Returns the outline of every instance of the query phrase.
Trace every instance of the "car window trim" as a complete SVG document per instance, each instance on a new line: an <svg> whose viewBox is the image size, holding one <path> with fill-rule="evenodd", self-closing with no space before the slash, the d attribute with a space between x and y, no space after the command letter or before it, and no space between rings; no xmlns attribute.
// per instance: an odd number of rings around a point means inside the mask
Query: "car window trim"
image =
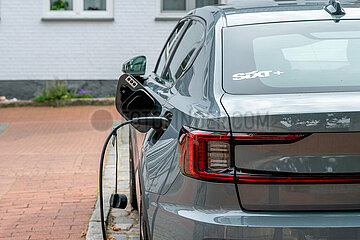
<svg viewBox="0 0 360 240"><path fill-rule="evenodd" d="M189 61L189 62L186 67L178 78L179 79L185 74L192 65L194 61L198 55L204 44L207 34L207 32L206 21L202 18L198 16L192 15L194 16L188 16L183 19L189 19L189 20L185 27L180 36L177 40L174 46L174 48L170 55L170 56L165 66L164 70L161 74L160 78L164 80L164 75L168 70L172 61L173 57L174 56L183 37L187 30L191 22L192 21L196 21L203 25L204 29L204 36L202 41L198 47L196 49L194 54ZM175 81L171 83L171 87L172 86L174 85L176 81Z"/></svg>
<svg viewBox="0 0 360 240"><path fill-rule="evenodd" d="M182 36L183 33L189 23L190 22L188 18L184 18L180 20L174 28L173 30L167 39L163 47L156 64L153 73L155 73L156 76L158 76L158 74L156 74L156 72L158 69L161 57L164 53L170 40L172 36L175 32L177 28L180 24L180 23L185 22L185 23L180 32L179 35L180 36ZM175 51L175 48L177 43L179 39L179 37L176 40L175 38L174 46L173 50L170 52L169 57L166 62L165 65L166 68L167 62L168 62L173 51Z"/></svg>

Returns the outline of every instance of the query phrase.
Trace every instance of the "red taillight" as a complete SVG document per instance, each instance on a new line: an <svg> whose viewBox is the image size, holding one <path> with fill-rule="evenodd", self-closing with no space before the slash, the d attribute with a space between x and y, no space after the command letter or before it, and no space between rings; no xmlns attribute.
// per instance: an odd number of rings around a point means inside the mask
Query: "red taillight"
<svg viewBox="0 0 360 240"><path fill-rule="evenodd" d="M234 181L235 168L231 164L231 152L230 143L231 139L235 144L241 144L245 145L252 144L286 144L295 142L300 140L307 136L306 134L234 134L232 139L229 133L218 133L196 130L184 130L180 136L179 143L179 151L180 155L179 160L180 168L183 174L187 176L199 179L213 181ZM323 176L319 175L313 176L295 175L289 176L288 174L285 176L280 173L257 173L237 170L236 175L237 181L241 182L256 183L318 183L349 182L360 182L360 176Z"/></svg>
<svg viewBox="0 0 360 240"><path fill-rule="evenodd" d="M230 135L225 133L215 133L196 130L190 131L184 131L181 135L179 140L180 160L180 166L182 173L188 176L201 179L210 180L232 180L232 174L222 174L219 172L230 171L230 148L228 154L224 152L224 156L228 156L228 159L223 159L223 162L217 162L217 166L223 165L225 167L222 169L216 168L212 170L209 166L209 162L206 161L210 158L207 155L209 142L216 142L228 144L230 139ZM218 146L219 152L221 152L225 148L222 146ZM213 161L215 166L215 159L214 161ZM211 152L214 153L215 151Z"/></svg>

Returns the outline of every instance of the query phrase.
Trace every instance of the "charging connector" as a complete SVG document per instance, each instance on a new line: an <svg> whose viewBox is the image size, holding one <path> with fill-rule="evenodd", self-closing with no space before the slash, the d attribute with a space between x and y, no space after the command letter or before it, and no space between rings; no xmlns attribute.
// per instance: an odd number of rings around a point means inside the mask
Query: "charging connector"
<svg viewBox="0 0 360 240"><path fill-rule="evenodd" d="M107 147L110 141L113 136L117 136L117 130L126 125L131 124L145 126L150 127L156 129L166 129L170 123L168 119L163 117L142 117L138 118L135 118L131 120L126 121L120 124L113 129L107 137L103 146L101 154L99 174L99 189L100 211L101 228L102 232L103 240L107 240L105 219L104 212L103 180L104 160ZM127 203L127 199L125 195L116 193L113 193L110 200L110 205L113 207L126 208ZM117 138L114 143L117 150ZM116 181L116 188L117 190L117 178ZM118 161L118 159L115 160Z"/></svg>

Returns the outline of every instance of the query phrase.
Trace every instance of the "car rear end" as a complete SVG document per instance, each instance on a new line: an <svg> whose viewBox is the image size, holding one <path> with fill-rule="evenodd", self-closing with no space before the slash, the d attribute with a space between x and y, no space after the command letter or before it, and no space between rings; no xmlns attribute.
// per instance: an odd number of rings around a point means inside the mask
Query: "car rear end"
<svg viewBox="0 0 360 240"><path fill-rule="evenodd" d="M159 210L157 221L177 227L172 230L177 239L299 239L303 240L324 239L360 239L360 29L360 21L355 19L336 21L330 17L326 19L259 23L228 26L222 30L223 52L223 73L222 86L225 92L220 101L229 117L230 131L221 133L213 127L198 129L191 125L183 127L180 133L178 148L180 173L166 195L161 197L157 206ZM154 238L161 239L165 230L155 226Z"/></svg>
<svg viewBox="0 0 360 240"><path fill-rule="evenodd" d="M221 101L229 114L232 130L233 160L239 203L243 211L253 216L266 213L277 217L279 226L273 231L278 231L277 240L286 235L284 228L297 228L298 239L360 239L360 224L358 217L360 210L360 49L360 21L354 20L329 20L290 22L236 26L224 29L223 34L224 47L223 86L226 93ZM241 44L235 39L241 35Z"/></svg>

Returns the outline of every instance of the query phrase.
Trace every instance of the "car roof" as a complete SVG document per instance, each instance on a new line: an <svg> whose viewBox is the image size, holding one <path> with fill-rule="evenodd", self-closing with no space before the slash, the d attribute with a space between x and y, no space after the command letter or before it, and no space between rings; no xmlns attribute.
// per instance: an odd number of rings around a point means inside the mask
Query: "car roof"
<svg viewBox="0 0 360 240"><path fill-rule="evenodd" d="M306 21L311 20L326 20L339 19L339 16L333 16L324 10L324 6L329 2L324 0L246 0L242 0L231 4L226 4L209 7L205 7L202 9L214 12L219 12L226 18L226 26L232 26L253 24L275 22ZM346 13L341 19L360 19L360 0L340 0L341 3Z"/></svg>

